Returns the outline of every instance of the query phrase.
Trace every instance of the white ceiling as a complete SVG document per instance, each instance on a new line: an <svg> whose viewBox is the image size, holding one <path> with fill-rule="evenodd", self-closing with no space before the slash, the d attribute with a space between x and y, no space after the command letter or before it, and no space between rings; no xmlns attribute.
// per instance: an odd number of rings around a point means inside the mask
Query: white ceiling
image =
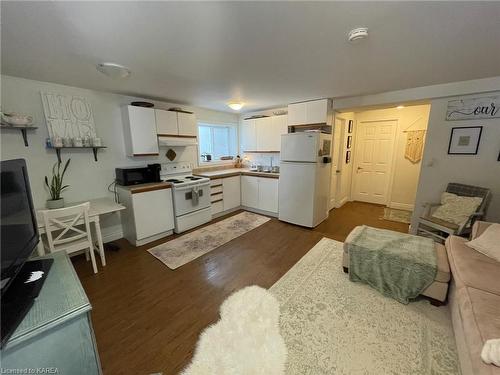
<svg viewBox="0 0 500 375"><path fill-rule="evenodd" d="M226 102L232 99L240 99L246 103L245 111L282 105L291 102L324 97L343 97L500 75L500 2L324 2L318 3L296 2L174 2L1 2L2 74L101 90L167 100L227 111ZM96 63L105 61L115 62L128 66L133 72L129 79L116 81L102 75L95 70ZM370 31L369 39L352 46L345 40L349 29L366 25Z"/></svg>

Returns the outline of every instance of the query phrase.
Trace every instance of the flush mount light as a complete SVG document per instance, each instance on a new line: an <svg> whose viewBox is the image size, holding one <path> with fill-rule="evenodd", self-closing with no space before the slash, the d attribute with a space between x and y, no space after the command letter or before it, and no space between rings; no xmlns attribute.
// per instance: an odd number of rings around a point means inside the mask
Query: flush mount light
<svg viewBox="0 0 500 375"><path fill-rule="evenodd" d="M118 79L119 78L126 78L130 76L131 74L131 70L126 67L122 65L114 63L110 63L104 62L106 63L101 63L97 64L96 69L100 72L112 78Z"/></svg>
<svg viewBox="0 0 500 375"><path fill-rule="evenodd" d="M368 34L368 28L364 27L360 27L352 30L348 33L348 38L349 42L353 43L361 40L367 38Z"/></svg>
<svg viewBox="0 0 500 375"><path fill-rule="evenodd" d="M240 102L230 102L226 104L232 109L236 111L239 111L244 105L244 103Z"/></svg>
<svg viewBox="0 0 500 375"><path fill-rule="evenodd" d="M395 108L399 110L405 108L405 106L403 105L399 105Z"/></svg>

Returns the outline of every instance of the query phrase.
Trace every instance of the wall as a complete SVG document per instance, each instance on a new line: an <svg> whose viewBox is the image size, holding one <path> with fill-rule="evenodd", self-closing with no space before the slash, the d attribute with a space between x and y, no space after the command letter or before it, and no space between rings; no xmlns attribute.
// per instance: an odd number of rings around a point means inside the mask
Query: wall
<svg viewBox="0 0 500 375"><path fill-rule="evenodd" d="M430 109L430 105L419 105L405 107L401 109L391 108L358 112L355 113L356 124L365 121L372 121L393 120L397 120L397 130L394 151L392 178L389 187L389 201L388 205L393 208L412 210L414 205L421 165L421 162L414 163L404 157L406 142L406 135L405 130L425 130L427 127Z"/></svg>
<svg viewBox="0 0 500 375"><path fill-rule="evenodd" d="M9 130L1 130L1 159L26 158L35 206L44 207L48 194L43 185L44 176L50 174L52 165L57 161L55 151L45 149L45 139L49 136L45 122L40 91L52 92L71 95L79 95L87 98L92 106L97 133L108 148L98 153L99 162L94 162L91 150L62 150L63 161L71 157L71 161L65 180L70 186L63 194L66 202L72 202L107 196L112 197L106 187L114 181L114 169L118 167L139 165L140 166L150 163L169 163L165 156L166 148L160 148L160 157L150 157L132 158L125 155L124 137L120 107L140 98L136 98L102 92L1 75L1 98L2 110L6 112L18 112L32 115L38 129L28 132L29 147L25 147L19 131ZM199 121L238 124L238 115L199 108L183 106L183 108L194 111ZM103 234L107 240L121 237L121 228L118 215L110 215L103 220ZM174 162L185 161L197 163L197 147L174 148L178 155ZM154 101L156 107L166 109L177 105L170 103Z"/></svg>
<svg viewBox="0 0 500 375"><path fill-rule="evenodd" d="M342 126L344 126L343 136L340 140L339 170L341 171L340 176L340 180L337 184L339 191L336 192L337 207L341 207L345 203L351 200L351 188L353 164L354 142L355 128L353 129L353 133L349 134L347 129L349 120L355 121L355 116L354 112L345 112L340 114L335 114L335 118L343 122ZM347 139L348 135L353 137L351 145L351 161L346 164ZM342 130L335 127L334 130L334 136L337 136L337 131L342 134ZM336 171L332 171L333 174Z"/></svg>
<svg viewBox="0 0 500 375"><path fill-rule="evenodd" d="M432 100L426 143L414 213L412 219L412 231L415 231L418 218L422 212L425 202L439 202L440 196L449 182L456 182L491 188L493 196L487 214L487 219L496 222L500 222L500 163L497 159L500 151L500 118L479 120L445 121L446 110L448 101L458 98L445 98ZM464 127L467 126L484 126L477 155L448 155L447 151L452 127ZM500 95L499 90L492 95Z"/></svg>

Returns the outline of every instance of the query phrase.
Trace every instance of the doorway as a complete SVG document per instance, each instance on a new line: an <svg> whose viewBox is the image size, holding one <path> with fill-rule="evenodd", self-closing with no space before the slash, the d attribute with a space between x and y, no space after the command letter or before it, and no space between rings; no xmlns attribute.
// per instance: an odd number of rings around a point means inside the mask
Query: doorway
<svg viewBox="0 0 500 375"><path fill-rule="evenodd" d="M393 154L397 124L397 120L387 120L383 121L359 121L358 126L356 140L356 153L354 161L353 188L353 200L378 204L386 204L388 201L388 192L393 161Z"/></svg>

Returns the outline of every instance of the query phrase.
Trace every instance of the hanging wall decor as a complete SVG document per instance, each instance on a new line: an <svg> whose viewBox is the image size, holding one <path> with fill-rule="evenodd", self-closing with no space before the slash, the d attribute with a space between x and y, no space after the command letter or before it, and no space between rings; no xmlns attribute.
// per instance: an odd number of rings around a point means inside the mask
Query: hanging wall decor
<svg viewBox="0 0 500 375"><path fill-rule="evenodd" d="M448 150L448 154L465 155L476 155L478 151L482 130L482 126L475 127L458 127L452 128Z"/></svg>
<svg viewBox="0 0 500 375"><path fill-rule="evenodd" d="M422 158L424 142L425 130L413 130L411 131L406 131L407 135L407 140L405 150L405 157L413 163L418 163Z"/></svg>
<svg viewBox="0 0 500 375"><path fill-rule="evenodd" d="M96 138L96 133L92 109L90 104L86 98L79 96L75 96L51 93L41 92L41 97L50 138L53 139L58 138L85 139L92 139Z"/></svg>
<svg viewBox="0 0 500 375"><path fill-rule="evenodd" d="M350 135L353 131L353 120L349 120L348 123L348 132Z"/></svg>
<svg viewBox="0 0 500 375"><path fill-rule="evenodd" d="M468 99L462 99L449 101L448 103L446 115L446 120L450 121L455 120L466 120L483 119L500 118L500 95L492 96L479 97Z"/></svg>

